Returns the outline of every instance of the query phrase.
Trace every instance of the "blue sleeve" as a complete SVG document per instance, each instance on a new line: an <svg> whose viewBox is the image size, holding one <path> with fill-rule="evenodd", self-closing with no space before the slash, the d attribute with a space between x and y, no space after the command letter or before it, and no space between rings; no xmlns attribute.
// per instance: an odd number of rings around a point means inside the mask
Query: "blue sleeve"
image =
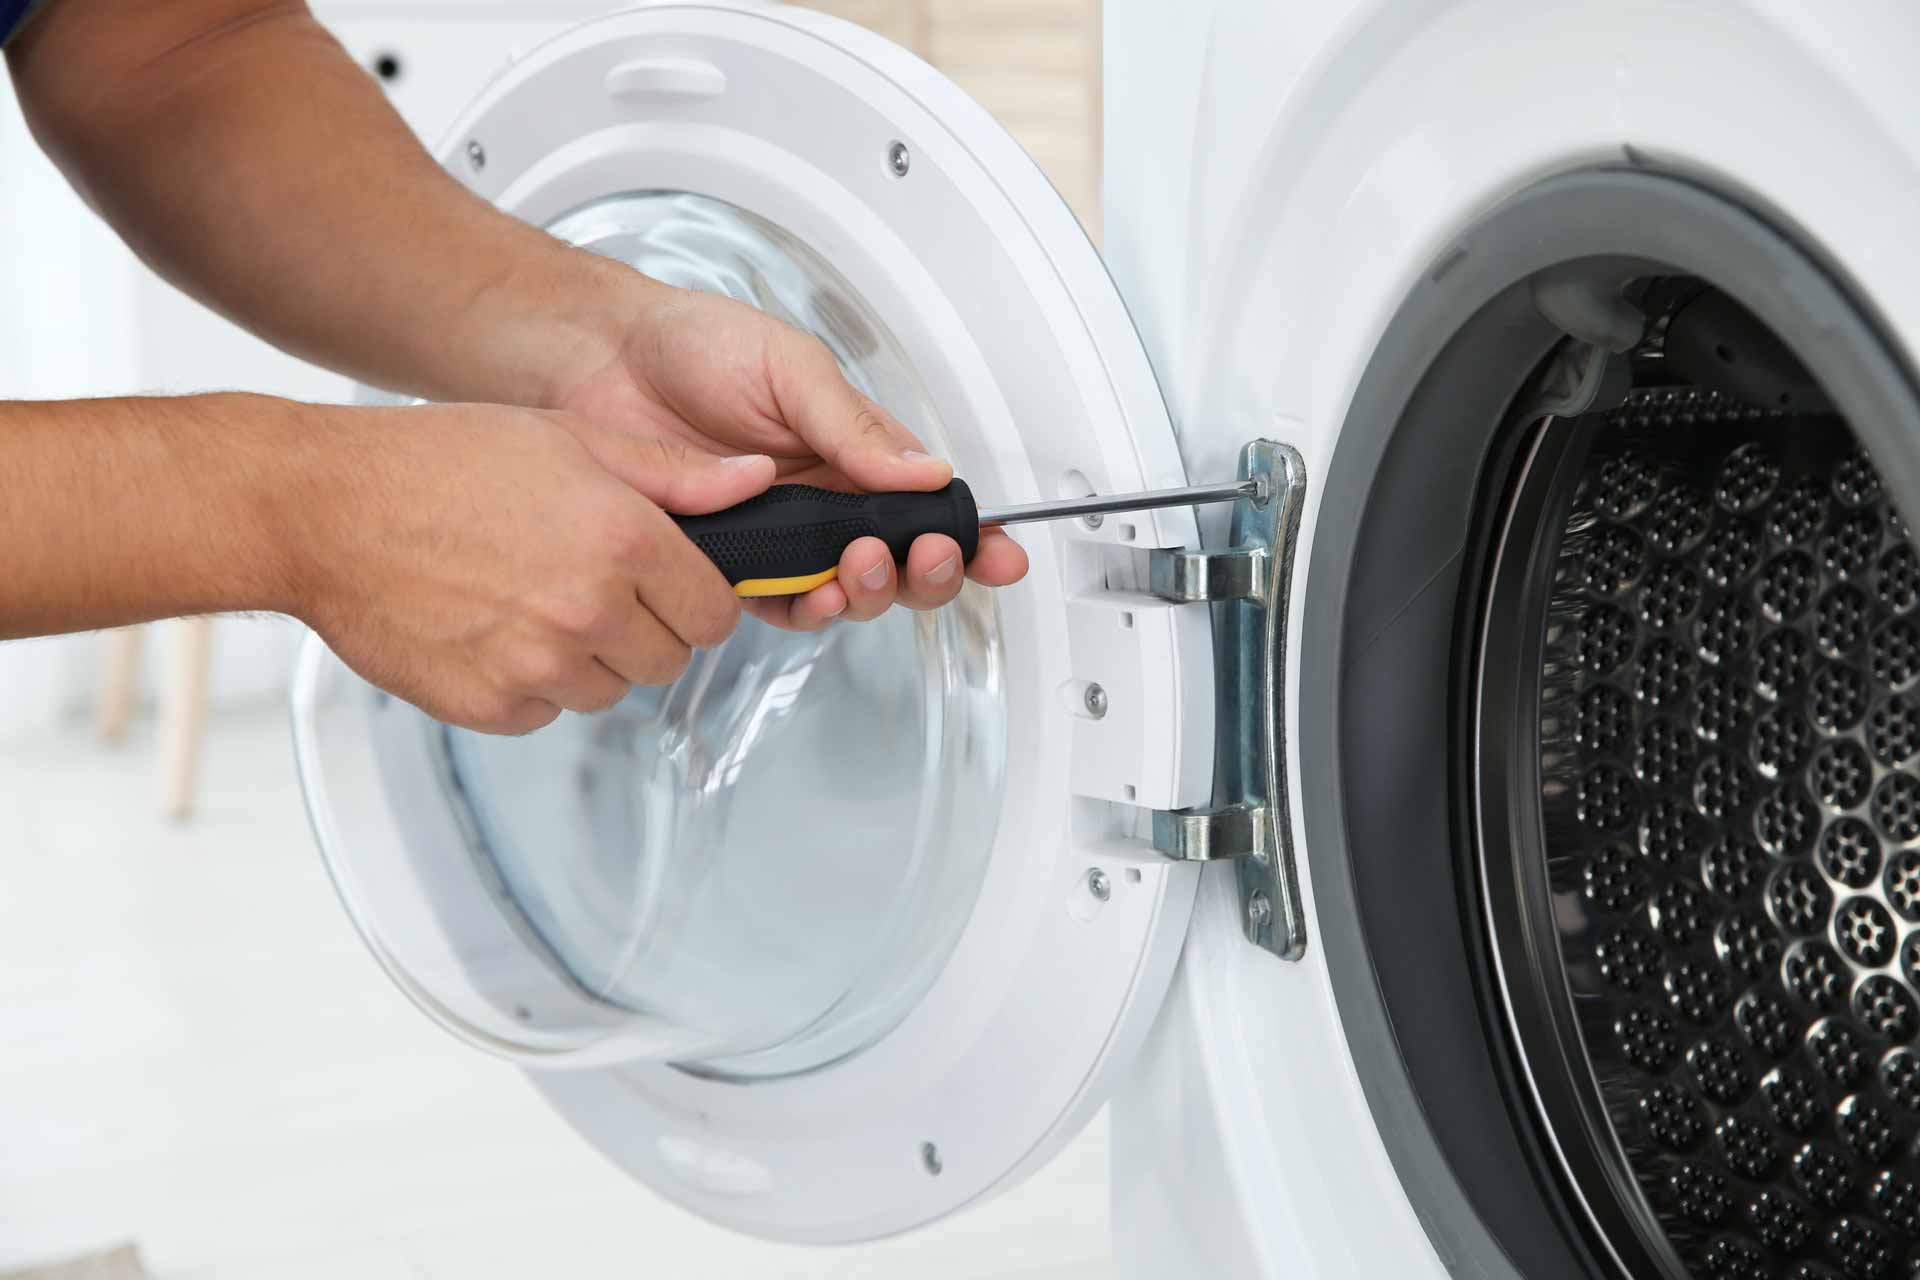
<svg viewBox="0 0 1920 1280"><path fill-rule="evenodd" d="M0 46L4 46L35 12L47 4L50 0L0 0Z"/></svg>

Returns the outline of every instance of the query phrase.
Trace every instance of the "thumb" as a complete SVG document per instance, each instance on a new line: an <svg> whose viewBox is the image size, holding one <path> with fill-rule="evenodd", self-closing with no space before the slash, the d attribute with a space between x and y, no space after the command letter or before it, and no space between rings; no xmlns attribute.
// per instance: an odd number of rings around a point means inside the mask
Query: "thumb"
<svg viewBox="0 0 1920 1280"><path fill-rule="evenodd" d="M937 489L953 478L951 465L928 455L915 436L886 410L868 399L846 380L829 350L812 336L795 334L772 363L772 385L778 409L787 426L816 454L852 483L868 491Z"/></svg>
<svg viewBox="0 0 1920 1280"><path fill-rule="evenodd" d="M777 473L773 458L765 454L716 455L679 441L630 437L608 432L596 434L601 438L582 440L591 454L610 473L668 512L679 514L703 514L741 503L770 487Z"/></svg>

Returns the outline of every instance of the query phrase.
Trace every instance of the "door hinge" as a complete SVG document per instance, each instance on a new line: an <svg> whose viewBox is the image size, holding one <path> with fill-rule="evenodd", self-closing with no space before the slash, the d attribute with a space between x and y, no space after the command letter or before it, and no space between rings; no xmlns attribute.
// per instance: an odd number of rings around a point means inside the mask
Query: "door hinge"
<svg viewBox="0 0 1920 1280"><path fill-rule="evenodd" d="M1291 961L1303 956L1307 928L1296 874L1284 752L1285 639L1293 553L1305 491L1304 464L1294 448L1275 442L1257 439L1242 450L1238 476L1262 481L1254 497L1238 500L1231 515L1229 546L1222 549L1163 549L1150 552L1150 590L1164 600L1215 605L1216 699L1215 805L1152 813L1153 846L1167 858L1184 861L1234 860L1238 881L1244 931L1250 942Z"/></svg>

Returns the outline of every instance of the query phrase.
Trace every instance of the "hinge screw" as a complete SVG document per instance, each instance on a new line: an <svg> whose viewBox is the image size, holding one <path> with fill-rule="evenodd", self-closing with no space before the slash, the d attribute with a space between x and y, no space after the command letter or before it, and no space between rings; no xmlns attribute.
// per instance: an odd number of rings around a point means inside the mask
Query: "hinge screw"
<svg viewBox="0 0 1920 1280"><path fill-rule="evenodd" d="M905 177L909 171L911 162L910 152L904 142L894 141L888 150L888 162L891 172L897 177Z"/></svg>
<svg viewBox="0 0 1920 1280"><path fill-rule="evenodd" d="M470 140L466 146L465 153L471 168L477 172L484 169L486 162L486 153L484 148L478 140Z"/></svg>
<svg viewBox="0 0 1920 1280"><path fill-rule="evenodd" d="M1084 705L1089 715L1096 719L1103 718L1107 712L1109 704L1108 695L1102 686L1097 683L1090 683L1086 688L1083 698Z"/></svg>
<svg viewBox="0 0 1920 1280"><path fill-rule="evenodd" d="M1092 868L1086 877L1088 890L1094 899L1104 902L1111 898L1111 882L1107 874L1101 868Z"/></svg>
<svg viewBox="0 0 1920 1280"><path fill-rule="evenodd" d="M1264 892L1257 891L1252 894L1247 903L1246 910L1250 931L1257 934L1267 928L1271 921L1272 911L1269 900Z"/></svg>

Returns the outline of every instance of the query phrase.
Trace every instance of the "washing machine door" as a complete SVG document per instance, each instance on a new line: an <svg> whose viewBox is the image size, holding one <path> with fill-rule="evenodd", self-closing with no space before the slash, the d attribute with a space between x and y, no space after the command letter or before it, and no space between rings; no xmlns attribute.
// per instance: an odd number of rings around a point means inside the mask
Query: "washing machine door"
<svg viewBox="0 0 1920 1280"><path fill-rule="evenodd" d="M1212 630L1207 608L1149 593L1150 549L1198 545L1193 511L1179 508L1025 533L1031 577L999 593L969 585L953 607L796 636L749 621L669 688L637 689L619 706L514 740L446 727L357 679L317 638L308 643L294 692L299 762L316 833L346 906L383 966L427 1014L479 1047L517 1060L579 1131L637 1177L706 1217L766 1237L833 1242L886 1234L932 1220L1039 1165L1095 1110L1159 1005L1190 916L1195 872L1152 851L1153 814L1209 801L1214 737ZM1140 343L1095 250L1038 169L977 105L913 56L859 29L803 11L677 4L609 16L554 39L506 70L455 124L440 155L469 187L524 220L677 284L735 295L822 337L858 386L888 405L983 495L1007 503L1186 482L1165 409Z"/></svg>

